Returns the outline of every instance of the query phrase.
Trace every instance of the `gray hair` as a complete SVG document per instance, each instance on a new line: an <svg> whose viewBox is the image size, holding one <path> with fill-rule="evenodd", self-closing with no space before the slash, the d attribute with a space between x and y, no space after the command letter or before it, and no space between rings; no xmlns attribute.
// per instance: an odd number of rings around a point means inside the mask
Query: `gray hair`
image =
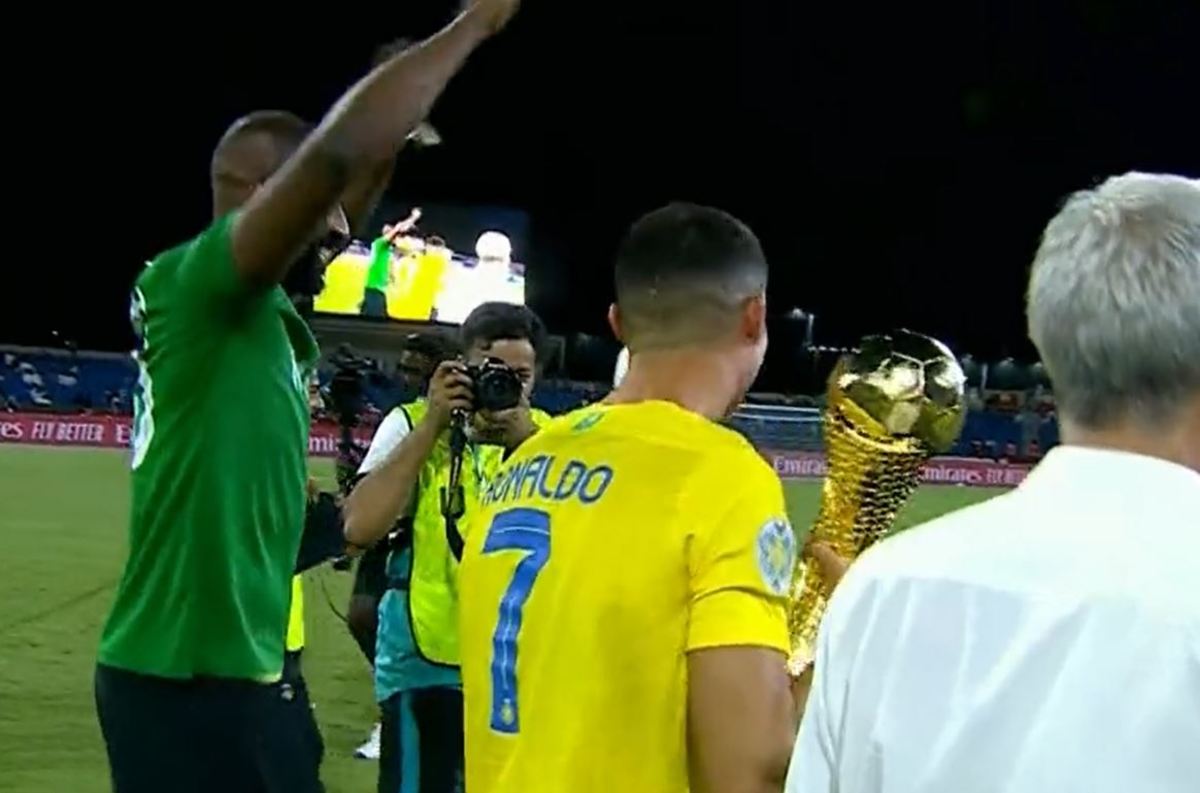
<svg viewBox="0 0 1200 793"><path fill-rule="evenodd" d="M1092 430L1129 417L1153 425L1169 419L1186 399L1200 392L1200 181L1176 176L1132 173L1109 179L1097 189L1075 193L1046 228L1033 265L1027 296L1028 329L1055 387L1056 399L1065 418Z"/></svg>

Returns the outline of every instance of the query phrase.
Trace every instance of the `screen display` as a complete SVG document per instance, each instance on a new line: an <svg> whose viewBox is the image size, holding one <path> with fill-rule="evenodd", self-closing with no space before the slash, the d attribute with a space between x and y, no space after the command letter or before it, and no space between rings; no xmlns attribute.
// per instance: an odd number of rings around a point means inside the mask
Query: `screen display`
<svg viewBox="0 0 1200 793"><path fill-rule="evenodd" d="M314 301L314 309L320 313L387 318L408 321L434 321L458 324L481 303L495 301L525 304L525 267L518 259L520 248L524 247L525 215L511 210L437 206L421 208L415 223L398 233L392 233L396 222L405 221L405 214L394 213L401 220L377 225L381 235L372 240L356 241L327 265L324 288Z"/></svg>

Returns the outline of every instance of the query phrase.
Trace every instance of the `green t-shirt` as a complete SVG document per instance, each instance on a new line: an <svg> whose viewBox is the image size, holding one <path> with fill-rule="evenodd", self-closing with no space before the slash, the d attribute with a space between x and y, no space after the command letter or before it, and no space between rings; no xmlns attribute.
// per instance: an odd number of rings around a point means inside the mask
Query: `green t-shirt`
<svg viewBox="0 0 1200 793"><path fill-rule="evenodd" d="M233 263L230 236L231 217L225 217L190 242L157 256L136 280L130 314L138 339L137 359L139 374L132 439L132 481L129 556L100 644L99 663L140 673L172 678L210 676L270 681L281 675L292 576L304 519L309 420L306 383L317 361L317 342L280 287L256 291L242 283Z"/></svg>
<svg viewBox="0 0 1200 793"><path fill-rule="evenodd" d="M371 256L365 284L365 289L374 289L380 291L386 291L390 271L391 253L392 245L386 237L379 237L374 240L371 247Z"/></svg>

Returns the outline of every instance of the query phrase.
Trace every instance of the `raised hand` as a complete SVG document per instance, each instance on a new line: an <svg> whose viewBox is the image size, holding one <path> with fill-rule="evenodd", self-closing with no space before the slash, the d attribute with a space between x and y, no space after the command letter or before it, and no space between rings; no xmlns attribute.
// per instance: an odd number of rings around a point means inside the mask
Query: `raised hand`
<svg viewBox="0 0 1200 793"><path fill-rule="evenodd" d="M473 403L472 383L464 365L457 361L447 361L438 366L431 378L427 399L428 403L427 417L440 429L448 425L454 410L470 411Z"/></svg>
<svg viewBox="0 0 1200 793"><path fill-rule="evenodd" d="M383 228L383 236L392 241L398 236L408 233L415 228L422 216L422 212L420 208L414 208L407 218L391 226L385 225Z"/></svg>
<svg viewBox="0 0 1200 793"><path fill-rule="evenodd" d="M472 12L481 14L493 34L502 30L516 13L520 6L520 0L468 0L467 7Z"/></svg>

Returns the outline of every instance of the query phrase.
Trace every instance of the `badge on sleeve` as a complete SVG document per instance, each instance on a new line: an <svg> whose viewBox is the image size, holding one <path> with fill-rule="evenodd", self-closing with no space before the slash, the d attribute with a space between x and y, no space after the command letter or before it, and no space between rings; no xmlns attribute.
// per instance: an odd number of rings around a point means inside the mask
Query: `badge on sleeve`
<svg viewBox="0 0 1200 793"><path fill-rule="evenodd" d="M781 596L786 595L790 586L796 555L796 542L793 530L787 520L775 518L763 525L759 532L757 542L757 556L759 569L766 587L775 594Z"/></svg>

